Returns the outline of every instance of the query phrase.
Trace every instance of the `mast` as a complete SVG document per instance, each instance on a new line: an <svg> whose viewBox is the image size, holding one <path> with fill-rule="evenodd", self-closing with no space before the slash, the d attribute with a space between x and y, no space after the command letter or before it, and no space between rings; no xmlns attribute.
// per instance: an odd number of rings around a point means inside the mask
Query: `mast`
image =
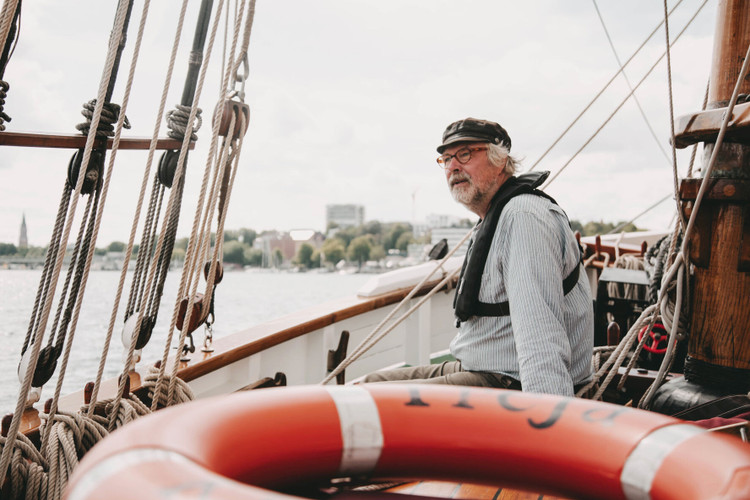
<svg viewBox="0 0 750 500"><path fill-rule="evenodd" d="M750 102L738 101L711 174L711 182L697 214L695 231L690 240L690 260L693 265L693 289L688 338L688 357L685 364L685 380L729 393L747 392L750 387L750 129L747 117L750 112ZM675 142L682 147L700 141L704 142L704 173L714 149L719 129L739 76L750 41L750 2L743 0L719 0L707 110L684 118ZM683 212L689 217L702 179L684 179L680 189ZM750 79L745 78L740 87L740 94L750 94Z"/></svg>

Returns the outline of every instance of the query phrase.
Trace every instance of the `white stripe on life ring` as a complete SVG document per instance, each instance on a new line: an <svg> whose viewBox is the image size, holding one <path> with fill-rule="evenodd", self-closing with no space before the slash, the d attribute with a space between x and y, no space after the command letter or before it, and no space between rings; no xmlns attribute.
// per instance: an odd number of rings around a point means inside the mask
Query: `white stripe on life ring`
<svg viewBox="0 0 750 500"><path fill-rule="evenodd" d="M101 487L101 483L105 482L111 477L119 474L131 467L151 462L173 462L181 464L196 464L181 454L168 450L149 448L137 448L112 455L100 462L76 483L74 488L68 493L67 500L83 500L94 497L97 489ZM227 479L217 475L222 481Z"/></svg>
<svg viewBox="0 0 750 500"><path fill-rule="evenodd" d="M627 458L621 474L621 484L625 495L628 500L651 500L650 492L655 477L664 459L681 443L705 431L705 429L692 424L676 424L660 428L651 433L641 440Z"/></svg>
<svg viewBox="0 0 750 500"><path fill-rule="evenodd" d="M326 388L334 401L339 415L343 443L342 456L339 471L342 476L365 474L371 472L377 464L383 447L383 437L382 428L377 407L374 400L368 391L363 388L354 386L334 386Z"/></svg>

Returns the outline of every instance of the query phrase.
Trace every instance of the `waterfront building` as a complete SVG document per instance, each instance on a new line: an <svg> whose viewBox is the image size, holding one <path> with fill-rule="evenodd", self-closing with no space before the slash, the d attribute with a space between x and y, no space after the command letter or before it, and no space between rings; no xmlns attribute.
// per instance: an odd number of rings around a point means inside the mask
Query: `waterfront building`
<svg viewBox="0 0 750 500"><path fill-rule="evenodd" d="M349 204L330 204L326 206L326 227L328 228L332 223L341 228L356 226L354 227L364 224L365 218L365 210L363 205Z"/></svg>

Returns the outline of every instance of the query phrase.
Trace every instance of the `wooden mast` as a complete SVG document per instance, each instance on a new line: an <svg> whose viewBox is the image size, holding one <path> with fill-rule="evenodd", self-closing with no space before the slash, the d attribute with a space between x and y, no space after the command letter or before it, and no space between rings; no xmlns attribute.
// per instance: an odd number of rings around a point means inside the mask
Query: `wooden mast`
<svg viewBox="0 0 750 500"><path fill-rule="evenodd" d="M688 358L685 365L685 377L688 381L734 392L750 390L750 145L748 124L729 123L735 128L725 137L711 175L712 182L701 205L696 222L696 230L690 241L690 259L693 266L693 289L688 338ZM750 40L750 3L746 0L719 0L710 83L708 111L692 115L684 122L712 121L701 140L705 142L704 163L708 161L714 149L718 129L724 114L713 110L726 107L733 93ZM686 216L691 212L701 179L686 179L682 182L680 195ZM743 104L734 110L734 119L748 112L750 104ZM745 78L739 94L750 94L750 79Z"/></svg>

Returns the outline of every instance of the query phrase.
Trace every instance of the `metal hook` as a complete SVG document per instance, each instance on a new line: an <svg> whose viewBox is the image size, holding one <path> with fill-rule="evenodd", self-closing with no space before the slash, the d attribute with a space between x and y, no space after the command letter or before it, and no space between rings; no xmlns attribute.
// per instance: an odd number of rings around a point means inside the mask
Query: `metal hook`
<svg viewBox="0 0 750 500"><path fill-rule="evenodd" d="M245 84L249 76L249 62L248 58L247 53L244 54L241 65L243 69L243 74L240 73L240 66L238 65L235 71L235 91L240 99L244 102L245 92ZM238 92L236 89L237 83L241 83L240 89Z"/></svg>

